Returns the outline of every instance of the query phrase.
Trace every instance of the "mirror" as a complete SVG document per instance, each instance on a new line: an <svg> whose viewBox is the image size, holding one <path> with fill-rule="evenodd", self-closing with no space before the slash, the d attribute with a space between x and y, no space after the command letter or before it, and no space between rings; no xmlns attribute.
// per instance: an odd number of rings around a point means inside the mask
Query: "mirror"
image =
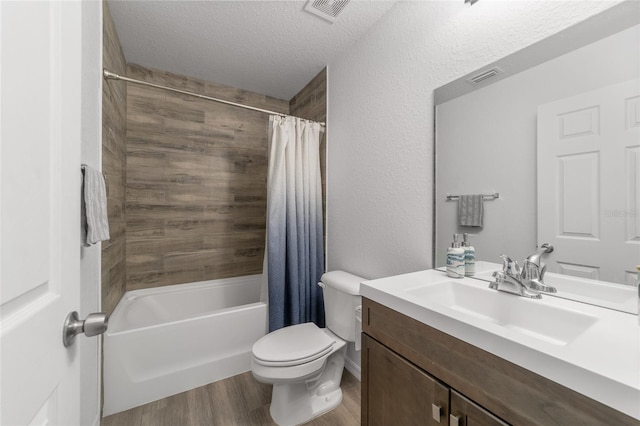
<svg viewBox="0 0 640 426"><path fill-rule="evenodd" d="M552 243L556 250L543 258L549 272L614 283L612 288L633 291L637 283L636 265L640 264L640 3L628 1L437 89L435 93L436 113L436 164L434 265L443 267L454 233L469 233L478 260L501 263L500 254L504 253L520 262L544 243ZM457 195L484 194L483 227L459 226Z"/></svg>

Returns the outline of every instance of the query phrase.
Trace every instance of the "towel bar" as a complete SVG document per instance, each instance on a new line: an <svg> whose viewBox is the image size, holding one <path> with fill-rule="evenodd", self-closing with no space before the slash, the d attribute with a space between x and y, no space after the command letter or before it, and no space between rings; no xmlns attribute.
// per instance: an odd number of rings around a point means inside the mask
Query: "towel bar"
<svg viewBox="0 0 640 426"><path fill-rule="evenodd" d="M499 193L495 193L491 194L483 194L483 199L487 200L491 200L498 199L499 197ZM446 197L446 201L458 200L460 196L458 195L447 195Z"/></svg>

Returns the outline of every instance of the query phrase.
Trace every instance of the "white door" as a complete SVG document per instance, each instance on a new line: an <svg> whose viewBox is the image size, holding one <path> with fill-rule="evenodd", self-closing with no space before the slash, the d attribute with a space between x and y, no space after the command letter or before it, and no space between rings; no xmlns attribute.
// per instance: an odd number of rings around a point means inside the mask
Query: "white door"
<svg viewBox="0 0 640 426"><path fill-rule="evenodd" d="M539 106L538 114L538 244L548 242L555 246L555 251L545 259L550 271L588 278L635 285L636 279L635 266L640 263L640 80L632 80Z"/></svg>
<svg viewBox="0 0 640 426"><path fill-rule="evenodd" d="M81 17L80 2L52 1L48 2L0 1L0 85L1 93L0 116L0 358L0 424L5 425L75 425L79 423L79 366L77 344L66 349L62 342L62 325L68 313L79 309L80 221L80 159Z"/></svg>

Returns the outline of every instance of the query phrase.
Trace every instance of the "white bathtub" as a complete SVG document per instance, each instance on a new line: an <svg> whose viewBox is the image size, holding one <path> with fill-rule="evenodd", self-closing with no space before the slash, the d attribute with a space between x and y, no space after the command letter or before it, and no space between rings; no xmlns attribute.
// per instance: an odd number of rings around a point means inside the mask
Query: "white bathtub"
<svg viewBox="0 0 640 426"><path fill-rule="evenodd" d="M249 276L126 292L112 314L104 340L104 416L112 414L250 370L251 350L253 343L267 333L267 305L260 301L261 275Z"/></svg>

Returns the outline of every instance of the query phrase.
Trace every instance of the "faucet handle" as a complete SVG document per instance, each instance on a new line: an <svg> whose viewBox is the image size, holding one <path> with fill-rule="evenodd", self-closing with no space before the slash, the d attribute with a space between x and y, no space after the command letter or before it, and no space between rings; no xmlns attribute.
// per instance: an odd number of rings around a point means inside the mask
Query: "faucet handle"
<svg viewBox="0 0 640 426"><path fill-rule="evenodd" d="M546 265L542 264L540 268L536 264L526 261L524 266L523 273L523 278L530 289L550 293L555 293L558 291L555 287L547 285L543 282L543 278L546 271Z"/></svg>
<svg viewBox="0 0 640 426"><path fill-rule="evenodd" d="M503 272L508 275L516 276L520 274L520 268L517 262L513 260L508 256L504 254L499 255L503 260Z"/></svg>
<svg viewBox="0 0 640 426"><path fill-rule="evenodd" d="M528 281L541 279L541 271L540 267L536 264L529 261L530 260L525 260L523 267L522 274L522 278Z"/></svg>
<svg viewBox="0 0 640 426"><path fill-rule="evenodd" d="M522 277L528 280L538 280L542 283L546 270L546 264L542 263L539 266L527 260L525 260L522 273Z"/></svg>

